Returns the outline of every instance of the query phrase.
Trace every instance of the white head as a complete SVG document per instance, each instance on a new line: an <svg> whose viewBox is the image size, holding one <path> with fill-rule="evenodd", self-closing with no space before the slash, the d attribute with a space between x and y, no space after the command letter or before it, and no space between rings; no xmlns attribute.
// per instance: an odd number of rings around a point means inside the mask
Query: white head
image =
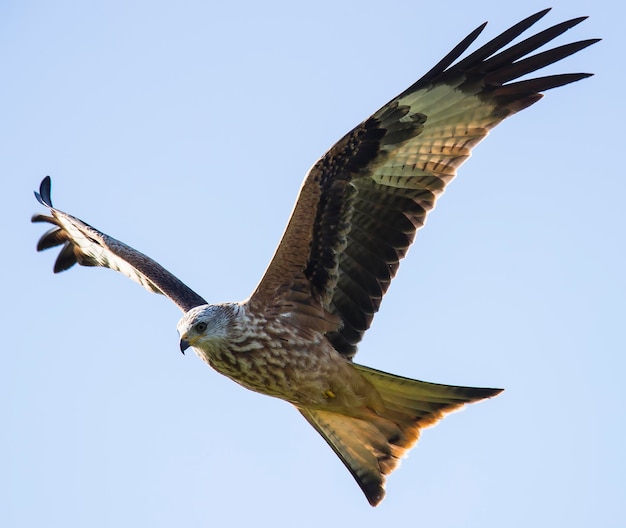
<svg viewBox="0 0 626 528"><path fill-rule="evenodd" d="M207 350L216 342L225 340L228 335L228 329L233 318L235 311L233 305L225 304L217 305L204 305L193 308L186 313L178 323L177 328L180 338L180 348L183 353L188 347L195 347Z"/></svg>

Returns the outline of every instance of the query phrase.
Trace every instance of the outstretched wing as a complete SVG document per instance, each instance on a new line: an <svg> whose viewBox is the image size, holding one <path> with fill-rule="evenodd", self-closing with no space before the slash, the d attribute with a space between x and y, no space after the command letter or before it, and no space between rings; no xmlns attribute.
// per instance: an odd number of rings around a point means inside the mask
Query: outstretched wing
<svg viewBox="0 0 626 528"><path fill-rule="evenodd" d="M532 55L534 51L586 18L576 18L551 27L503 50L512 41L548 12L544 10L522 21L459 61L455 62L477 37L485 24L470 34L422 78L342 138L313 166L306 177L284 235L268 268L249 302L276 312L306 313L319 309L339 320L339 328L326 334L336 349L347 357L352 357L363 334L367 330L402 259L436 200L478 143L502 120L539 100L543 91L589 77L586 73L563 74L519 80L523 76L556 62L594 43L597 39L574 42Z"/></svg>
<svg viewBox="0 0 626 528"><path fill-rule="evenodd" d="M206 301L159 264L142 253L99 231L80 220L53 207L51 199L51 180L47 175L41 183L39 192L34 192L38 201L49 209L51 216L37 214L32 217L32 222L46 222L55 226L41 237L37 246L38 252L57 246L63 246L55 262L54 271L56 273L66 270L77 263L84 266L100 266L118 271L140 284L150 291L166 295L184 312L196 306L207 304Z"/></svg>

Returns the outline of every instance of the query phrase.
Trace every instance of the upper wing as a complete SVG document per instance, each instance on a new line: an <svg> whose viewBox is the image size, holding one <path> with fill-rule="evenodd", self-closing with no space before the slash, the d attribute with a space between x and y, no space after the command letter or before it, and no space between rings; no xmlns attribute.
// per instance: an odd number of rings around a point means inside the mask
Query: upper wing
<svg viewBox="0 0 626 528"><path fill-rule="evenodd" d="M337 328L326 335L337 350L351 358L364 332L369 326L402 259L436 200L478 143L502 120L539 100L543 91L589 77L584 72L517 80L522 76L554 63L594 43L597 39L571 43L529 56L535 50L582 21L583 17L563 22L502 50L508 44L548 12L544 10L520 22L463 59L454 63L478 36L485 24L476 29L423 77L342 138L313 166L305 179L284 235L266 272L249 301L277 312L306 313L317 310L339 319Z"/></svg>
<svg viewBox="0 0 626 528"><path fill-rule="evenodd" d="M47 175L41 183L39 193L35 192L36 199L50 210L51 216L38 214L33 216L32 222L46 222L56 226L41 237L37 246L38 252L55 246L64 245L54 265L54 273L62 272L77 263L84 266L102 266L118 271L137 282L150 291L166 295L184 312L196 306L207 304L206 301L160 265L145 255L121 242L97 230L80 220L53 207L51 200L51 180Z"/></svg>

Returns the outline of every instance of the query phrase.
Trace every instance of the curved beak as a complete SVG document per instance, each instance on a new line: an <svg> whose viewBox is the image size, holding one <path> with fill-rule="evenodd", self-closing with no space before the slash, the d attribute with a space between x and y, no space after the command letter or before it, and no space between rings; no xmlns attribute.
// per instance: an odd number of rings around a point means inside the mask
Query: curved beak
<svg viewBox="0 0 626 528"><path fill-rule="evenodd" d="M190 342L183 336L180 340L180 344L179 342L181 352L184 356L186 350L190 347Z"/></svg>

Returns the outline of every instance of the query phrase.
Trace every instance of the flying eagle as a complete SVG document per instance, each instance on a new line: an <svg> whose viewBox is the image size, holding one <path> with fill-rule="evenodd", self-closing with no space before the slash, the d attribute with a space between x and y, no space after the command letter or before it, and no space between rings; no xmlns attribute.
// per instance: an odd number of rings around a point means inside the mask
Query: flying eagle
<svg viewBox="0 0 626 528"><path fill-rule="evenodd" d="M558 24L506 48L508 44L549 12L545 10L523 20L462 59L458 60L486 26L480 25L419 80L349 132L312 166L305 178L285 232L262 279L248 299L236 303L210 304L151 258L52 206L50 177L45 177L35 198L49 210L49 215L35 214L32 222L46 222L56 226L40 237L38 251L62 245L53 271L64 271L75 264L107 267L121 272L149 290L169 297L184 313L178 325L181 352L190 347L210 366L248 389L287 400L320 433L350 471L373 507L383 500L385 479L418 439L421 429L439 421L445 414L468 403L495 396L501 389L449 386L404 378L352 363L354 355L408 249L439 196L478 143L502 120L540 100L544 91L583 79L592 74L574 73L518 79L584 49L599 39L582 40L531 54L587 17L580 17Z"/></svg>

